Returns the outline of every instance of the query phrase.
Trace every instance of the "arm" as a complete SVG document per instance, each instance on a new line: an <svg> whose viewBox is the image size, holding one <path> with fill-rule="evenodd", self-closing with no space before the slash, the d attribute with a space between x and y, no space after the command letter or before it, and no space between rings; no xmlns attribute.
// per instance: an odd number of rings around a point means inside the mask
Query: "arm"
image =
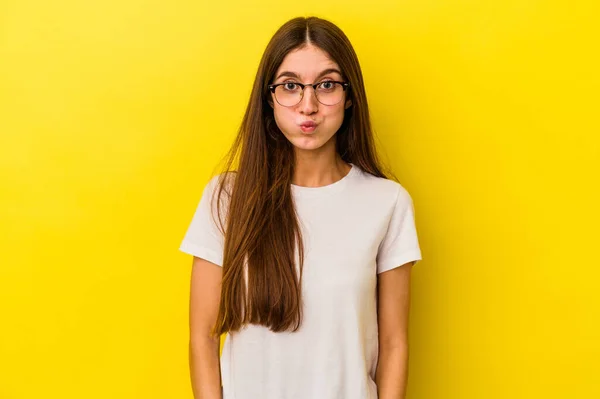
<svg viewBox="0 0 600 399"><path fill-rule="evenodd" d="M378 389L378 399L404 399L406 394L408 374L408 321L410 301L410 278L413 261L379 274L378 279L378 314L379 336L379 358L375 378Z"/></svg>
<svg viewBox="0 0 600 399"><path fill-rule="evenodd" d="M190 324L189 361L193 395L195 399L222 399L219 351L219 338L211 337L210 332L216 321L221 291L222 268L208 261L194 256L193 261L191 277L190 308L189 318Z"/></svg>

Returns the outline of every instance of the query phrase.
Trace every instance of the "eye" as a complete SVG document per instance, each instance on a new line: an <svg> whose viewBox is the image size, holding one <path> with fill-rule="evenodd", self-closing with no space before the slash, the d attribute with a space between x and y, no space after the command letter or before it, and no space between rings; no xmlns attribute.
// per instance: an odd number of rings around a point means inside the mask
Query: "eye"
<svg viewBox="0 0 600 399"><path fill-rule="evenodd" d="M293 91L297 89L298 87L299 86L295 83L291 82L286 82L282 85L285 90L289 91Z"/></svg>
<svg viewBox="0 0 600 399"><path fill-rule="evenodd" d="M335 82L331 81L324 81L319 84L319 88L323 90L331 90L335 88Z"/></svg>

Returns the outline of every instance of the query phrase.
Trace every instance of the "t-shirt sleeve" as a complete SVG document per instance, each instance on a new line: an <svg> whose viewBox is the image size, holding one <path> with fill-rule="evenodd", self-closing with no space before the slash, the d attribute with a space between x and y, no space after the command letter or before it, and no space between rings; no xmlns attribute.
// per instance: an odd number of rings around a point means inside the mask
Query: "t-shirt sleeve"
<svg viewBox="0 0 600 399"><path fill-rule="evenodd" d="M377 273L381 273L403 265L411 261L417 261L422 259L415 223L414 205L411 197L407 190L403 187L399 185L399 190L390 219L387 231L379 247L377 258Z"/></svg>
<svg viewBox="0 0 600 399"><path fill-rule="evenodd" d="M183 252L209 261L221 267L223 262L224 237L219 228L216 203L217 199L217 193L215 196L214 205L212 200L213 192L217 188L218 180L218 176L215 176L208 182L203 191L201 198L182 241L179 250ZM220 210L223 212L223 205Z"/></svg>

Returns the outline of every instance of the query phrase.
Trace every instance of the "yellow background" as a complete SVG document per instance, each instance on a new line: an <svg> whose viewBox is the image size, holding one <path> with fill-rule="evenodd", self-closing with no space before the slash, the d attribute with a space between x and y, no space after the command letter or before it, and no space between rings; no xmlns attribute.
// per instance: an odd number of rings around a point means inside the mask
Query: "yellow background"
<svg viewBox="0 0 600 399"><path fill-rule="evenodd" d="M137 1L1 0L0 9L0 399L64 398L191 398L187 358L187 311L191 258L177 250L206 181L237 131L263 49L273 32L290 17L315 15L331 19L348 34L360 58L380 149L413 197L424 260L415 268L410 330L411 345L409 399L600 398L599 192L600 158L598 27L597 1L452 0L259 2Z"/></svg>

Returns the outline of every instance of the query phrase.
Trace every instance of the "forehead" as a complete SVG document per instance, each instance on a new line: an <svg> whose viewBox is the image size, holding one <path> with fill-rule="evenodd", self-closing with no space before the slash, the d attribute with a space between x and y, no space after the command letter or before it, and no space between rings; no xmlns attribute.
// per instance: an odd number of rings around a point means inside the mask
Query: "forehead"
<svg viewBox="0 0 600 399"><path fill-rule="evenodd" d="M287 54L276 72L275 77L278 77L280 73L287 71L293 72L303 79L310 79L315 77L325 70L332 68L339 70L338 64L330 58L328 54L319 48L311 45L299 49L293 50Z"/></svg>

